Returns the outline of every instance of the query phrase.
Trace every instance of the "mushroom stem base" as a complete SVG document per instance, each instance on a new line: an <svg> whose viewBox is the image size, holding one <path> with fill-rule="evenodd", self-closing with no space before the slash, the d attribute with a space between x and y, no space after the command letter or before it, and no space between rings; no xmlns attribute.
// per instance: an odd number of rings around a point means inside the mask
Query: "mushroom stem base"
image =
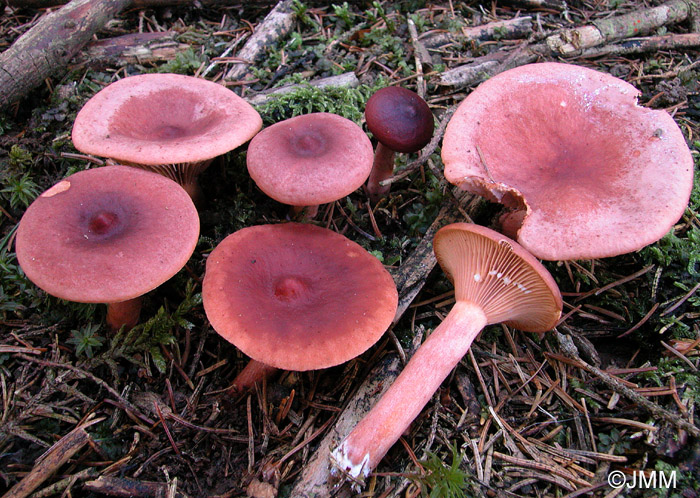
<svg viewBox="0 0 700 498"><path fill-rule="evenodd" d="M479 306L469 302L457 302L446 318L420 347L396 380L370 412L331 454L331 458L340 470L354 480L361 482L378 463L419 414L441 384L468 350L475 338L487 323L487 317Z"/></svg>
<svg viewBox="0 0 700 498"><path fill-rule="evenodd" d="M372 203L375 204L383 197L389 193L391 186L389 185L383 186L379 183L393 176L395 152L385 146L380 142L376 147L373 165L368 180L366 188Z"/></svg>
<svg viewBox="0 0 700 498"><path fill-rule="evenodd" d="M133 299L121 302L109 303L108 305L106 321L108 325L112 330L117 331L124 325L128 330L132 328L138 323L142 302L142 297L138 297Z"/></svg>
<svg viewBox="0 0 700 498"><path fill-rule="evenodd" d="M227 390L227 393L232 394L237 394L242 393L253 387L257 383L270 376L279 370L276 367L270 366L256 360L251 359L244 369L238 374L231 385Z"/></svg>

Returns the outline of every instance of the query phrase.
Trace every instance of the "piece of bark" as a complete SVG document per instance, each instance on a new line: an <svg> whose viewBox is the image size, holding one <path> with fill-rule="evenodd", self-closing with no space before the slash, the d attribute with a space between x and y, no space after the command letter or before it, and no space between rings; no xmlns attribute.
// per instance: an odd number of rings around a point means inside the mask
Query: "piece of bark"
<svg viewBox="0 0 700 498"><path fill-rule="evenodd" d="M194 5L198 4L207 6L222 5L240 5L240 0L133 0L129 3L129 7L140 9L141 8L153 8L169 6L174 6L191 4ZM11 7L21 8L42 9L62 5L68 3L64 0L4 0L3 3ZM256 5L261 6L275 4L274 0L256 0Z"/></svg>
<svg viewBox="0 0 700 498"><path fill-rule="evenodd" d="M700 33L700 0L689 0L690 6L689 20L690 22L690 30L695 33Z"/></svg>
<svg viewBox="0 0 700 498"><path fill-rule="evenodd" d="M255 29L253 34L247 41L237 55L241 62L234 62L223 78L229 80L241 80L248 72L250 65L263 57L267 48L282 38L287 36L291 32L295 19L295 15L292 8L293 4L293 0L281 0Z"/></svg>
<svg viewBox="0 0 700 498"><path fill-rule="evenodd" d="M532 31L532 17L516 17L516 18L503 21L497 21L478 26L462 28L462 34L466 42L472 40L481 41L499 39L515 39L527 37Z"/></svg>
<svg viewBox="0 0 700 498"><path fill-rule="evenodd" d="M469 41L484 41L496 39L517 39L527 37L532 31L532 17L518 17L513 19L488 23L482 25L471 27L463 27L461 33L453 33L445 31L430 31L420 35L419 40L428 48L434 49L450 44L463 44Z"/></svg>
<svg viewBox="0 0 700 498"><path fill-rule="evenodd" d="M547 9L557 11L567 11L567 2L564 0L506 0L501 3L506 4L513 4L519 6L535 9Z"/></svg>
<svg viewBox="0 0 700 498"><path fill-rule="evenodd" d="M511 52L501 51L478 58L469 63L455 67L440 74L437 78L437 84L456 88L461 88L477 84L495 75L508 69L533 62L550 51L545 44L534 44L526 45Z"/></svg>
<svg viewBox="0 0 700 498"><path fill-rule="evenodd" d="M104 418L98 418L77 427L58 441L42 455L29 473L6 493L2 498L24 498L28 496L54 473L87 443L90 437L85 430L88 427L104 420Z"/></svg>
<svg viewBox="0 0 700 498"><path fill-rule="evenodd" d="M358 87L360 83L354 72L349 72L338 75L314 80L308 83L288 85L277 88L245 98L252 105L260 105L265 103L271 99L294 91L305 86L311 86L317 88L333 87L354 88Z"/></svg>
<svg viewBox="0 0 700 498"><path fill-rule="evenodd" d="M642 9L622 15L595 21L588 25L566 30L546 38L546 43L553 52L564 56L573 55L583 49L593 47L647 33L659 27L685 20L690 14L690 0L672 0L661 5L646 9Z"/></svg>
<svg viewBox="0 0 700 498"><path fill-rule="evenodd" d="M700 33L687 33L685 34L676 34L636 38L625 40L617 44L607 44L603 46L588 48L575 55L584 58L589 58L613 55L626 55L657 51L662 50L695 48L700 46Z"/></svg>
<svg viewBox="0 0 700 498"><path fill-rule="evenodd" d="M292 491L291 496L307 498L323 498L331 496L332 487L330 471L331 467L330 452L354 427L371 408L399 375L401 370L399 359L392 355L385 358L372 370L363 384L344 409L334 426L326 435L303 470ZM422 288L428 276L435 266L436 261L432 248L432 240L438 229L447 224L462 220L462 216L450 200L443 206L435 220L428 229L416 248L400 267L392 275L399 291L399 302L394 321L396 323ZM470 194L457 190L454 194L458 201L471 198Z"/></svg>
<svg viewBox="0 0 700 498"><path fill-rule="evenodd" d="M84 490L104 495L129 498L153 498L165 496L169 486L165 483L143 481L139 481L134 479L105 476L101 476L96 479L91 481L85 482L82 487ZM174 497L181 498L187 498L183 492L176 490Z"/></svg>
<svg viewBox="0 0 700 498"><path fill-rule="evenodd" d="M545 42L531 45L527 45L509 54L505 52L499 52L480 57L469 63L455 67L438 75L436 81L439 85L448 86L456 89L475 85L507 69L534 62L540 58L553 55ZM623 55L657 51L661 50L694 48L700 46L700 33L687 33L637 38L625 40L620 43L588 48L568 55L578 58L591 58L609 55Z"/></svg>
<svg viewBox="0 0 700 498"><path fill-rule="evenodd" d="M145 64L173 60L178 54L188 50L191 46L175 41L175 32L155 32L151 33L134 33L105 39L89 43L73 60L72 64L81 64L94 69L109 67L120 67L129 64Z"/></svg>
<svg viewBox="0 0 700 498"><path fill-rule="evenodd" d="M0 55L0 109L5 108L41 84L46 78L63 71L72 58L90 39L97 30L101 28L113 17L127 6L130 0L74 0L63 7L42 17L37 24L15 41L12 46Z"/></svg>

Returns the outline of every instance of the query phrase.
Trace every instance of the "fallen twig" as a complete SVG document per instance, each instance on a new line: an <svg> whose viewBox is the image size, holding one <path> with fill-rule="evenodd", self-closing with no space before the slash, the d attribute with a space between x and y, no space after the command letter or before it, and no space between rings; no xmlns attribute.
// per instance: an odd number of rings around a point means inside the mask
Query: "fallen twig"
<svg viewBox="0 0 700 498"><path fill-rule="evenodd" d="M587 363L579 357L577 349L570 336L556 332L559 343L564 354L575 361L577 366L583 369L593 375L607 385L610 389L625 397L649 411L657 418L661 418L672 424L679 429L686 431L694 437L700 437L700 428L677 415L650 401L646 398L623 384L619 381L600 369Z"/></svg>
<svg viewBox="0 0 700 498"><path fill-rule="evenodd" d="M266 49L281 38L287 36L291 30L295 19L295 15L292 9L293 4L292 0L281 0L270 12L256 28L254 33L246 42L237 55L241 62L235 62L225 75L223 79L230 80L241 80L246 74L251 64L260 59L264 54Z"/></svg>
<svg viewBox="0 0 700 498"><path fill-rule="evenodd" d="M690 12L690 2L686 0L671 0L659 6L646 9L639 9L627 14L611 17L593 22L589 25L566 30L548 37L545 42L553 52L565 56L573 55L582 49L593 47L646 33L664 25L676 23L686 19Z"/></svg>
<svg viewBox="0 0 700 498"><path fill-rule="evenodd" d="M308 86L316 88L336 87L347 88L354 88L358 87L360 83L354 72L347 72L342 74L318 79L305 83L289 85L280 87L245 98L251 105L261 105L272 99L285 94L290 93L298 89Z"/></svg>
<svg viewBox="0 0 700 498"><path fill-rule="evenodd" d="M28 474L5 494L2 498L23 498L28 496L54 473L88 442L89 436L85 429L104 420L104 418L96 418L77 427L54 444L39 460Z"/></svg>
<svg viewBox="0 0 700 498"><path fill-rule="evenodd" d="M173 60L178 54L190 49L189 45L175 41L175 32L153 32L151 33L134 33L95 41L90 43L74 58L73 63L82 64L92 68L101 68L111 66L120 67L129 64L145 64Z"/></svg>
<svg viewBox="0 0 700 498"><path fill-rule="evenodd" d="M140 481L133 479L105 476L101 476L92 481L85 482L82 487L85 490L109 496L146 498L166 496L166 492L169 484L157 482ZM187 498L183 491L177 490L174 496L181 498Z"/></svg>
<svg viewBox="0 0 700 498"><path fill-rule="evenodd" d="M131 0L73 0L62 8L46 15L33 27L14 42L10 48L0 54L0 109L5 108L39 85L47 78L64 69L73 57L92 37L97 30L101 28L114 16L121 11L129 4Z"/></svg>

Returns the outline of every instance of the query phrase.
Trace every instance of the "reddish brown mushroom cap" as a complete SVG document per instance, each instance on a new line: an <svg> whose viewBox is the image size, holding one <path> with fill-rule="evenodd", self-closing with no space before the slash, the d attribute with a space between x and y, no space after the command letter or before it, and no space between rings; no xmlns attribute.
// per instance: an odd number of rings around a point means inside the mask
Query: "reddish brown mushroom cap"
<svg viewBox="0 0 700 498"><path fill-rule="evenodd" d="M693 181L693 161L682 133L670 115L664 111L651 110L637 105L638 89L610 75L572 65L553 63L526 65L504 72L486 81L464 100L447 126L442 151L446 178L454 184L526 213L517 235L517 241L539 258L553 260L607 257L634 251L661 238L681 216L687 204Z"/></svg>
<svg viewBox="0 0 700 498"><path fill-rule="evenodd" d="M379 90L372 95L366 104L365 113L366 122L369 129L378 141L391 150L404 153L415 152L423 148L431 140L434 129L434 118L427 103L416 93L401 87L387 87Z"/></svg>
<svg viewBox="0 0 700 498"><path fill-rule="evenodd" d="M373 152L370 140L358 125L343 117L328 113L312 113L291 118L272 125L260 132L250 143L247 154L247 165L250 175L261 190L277 201L294 206L309 206L332 202L351 193L361 186L368 177L372 167Z"/></svg>
<svg viewBox="0 0 700 498"><path fill-rule="evenodd" d="M72 136L75 147L82 152L141 165L199 162L214 158L238 147L254 136L262 126L262 119L252 106L224 86L199 78L173 74L143 74L122 79L107 86L91 98L79 112L74 123Z"/></svg>
<svg viewBox="0 0 700 498"><path fill-rule="evenodd" d="M521 330L532 332L544 332L554 327L562 312L562 299L558 287L551 275L534 256L514 241L493 230L473 224L457 223L445 226L436 233L433 244L436 257L443 270L455 286L456 301L468 301L480 306L490 323L505 323Z"/></svg>
<svg viewBox="0 0 700 498"><path fill-rule="evenodd" d="M325 368L342 363L362 353L378 340L390 324L396 312L398 296L393 280L378 260L357 244L333 231L307 224L287 223L279 225L262 225L242 229L224 239L208 257L203 285L203 300L206 314L215 330L253 359L275 367L290 370L305 370Z"/></svg>
<svg viewBox="0 0 700 498"><path fill-rule="evenodd" d="M19 264L29 279L49 294L75 302L106 303L125 301L143 295L166 281L183 267L193 252L199 236L199 221L196 209L186 192L175 182L154 173L122 166L108 166L79 172L64 179L40 195L30 206L21 219L17 233L16 250Z"/></svg>

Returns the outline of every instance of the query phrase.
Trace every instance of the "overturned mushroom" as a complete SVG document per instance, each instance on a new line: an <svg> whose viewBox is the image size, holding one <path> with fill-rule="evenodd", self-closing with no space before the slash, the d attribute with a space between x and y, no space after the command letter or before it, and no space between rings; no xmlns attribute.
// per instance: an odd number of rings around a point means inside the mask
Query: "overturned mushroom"
<svg viewBox="0 0 700 498"><path fill-rule="evenodd" d="M208 258L202 291L205 312L213 328L222 336L254 360L270 367L300 371L325 368L340 364L362 353L378 340L391 323L397 308L398 294L392 278L377 259L357 244L330 230L308 224L286 223L278 225L264 225L245 228L230 235L217 246ZM237 378L238 389L245 388ZM256 370L267 371L258 364ZM244 381L249 385L255 378Z"/></svg>
<svg viewBox="0 0 700 498"><path fill-rule="evenodd" d="M315 216L319 205L340 199L358 189L367 178L372 168L372 148L370 140L358 125L347 119L331 113L313 113L295 117L273 124L255 136L248 147L247 164L249 174L261 190L271 198L291 206L297 214L306 209L308 218Z"/></svg>
<svg viewBox="0 0 700 498"><path fill-rule="evenodd" d="M416 93L401 87L387 87L377 91L371 96L366 105L365 112L366 124L378 142L375 153L374 161L367 185L367 190L372 202L376 202L390 191L390 185L382 186L380 182L389 178L393 174L395 152L409 153L416 152L424 147L432 137L434 129L434 118L427 103Z"/></svg>
<svg viewBox="0 0 700 498"><path fill-rule="evenodd" d="M29 279L49 294L66 300L87 303L108 303L107 323L112 329L136 325L141 305L141 296L165 282L183 267L193 252L199 236L199 221L196 209L186 192L175 182L154 173L124 166L106 166L100 168L78 172L62 180L39 196L29 207L20 221L16 239L16 251L19 264Z"/></svg>
<svg viewBox="0 0 700 498"><path fill-rule="evenodd" d="M504 229L537 257L552 260L608 257L634 251L663 237L684 212L693 185L693 161L681 131L667 112L637 106L638 89L613 76L577 66L557 63L542 63L522 66L502 73L484 82L461 103L446 129L442 150L446 179L460 187L501 203L512 210L501 218Z"/></svg>
<svg viewBox="0 0 700 498"><path fill-rule="evenodd" d="M553 327L560 316L562 305L560 293L550 274L533 256L513 241L492 230L472 224L459 223L445 226L437 232L434 241L434 250L438 261L455 286L455 305L443 321L419 348L396 380L366 416L332 453L332 460L342 472L357 480L363 480L378 463L420 412L443 381L466 353L479 332L487 325L503 322L524 331L541 332Z"/></svg>
<svg viewBox="0 0 700 498"><path fill-rule="evenodd" d="M143 74L122 79L109 85L93 96L78 113L73 128L72 136L75 147L83 152L113 159L122 164L128 164L157 172L178 182L195 198L199 197L198 175L207 168L213 159L245 143L259 131L262 125L261 117L249 104L224 86L203 79L173 74Z"/></svg>

